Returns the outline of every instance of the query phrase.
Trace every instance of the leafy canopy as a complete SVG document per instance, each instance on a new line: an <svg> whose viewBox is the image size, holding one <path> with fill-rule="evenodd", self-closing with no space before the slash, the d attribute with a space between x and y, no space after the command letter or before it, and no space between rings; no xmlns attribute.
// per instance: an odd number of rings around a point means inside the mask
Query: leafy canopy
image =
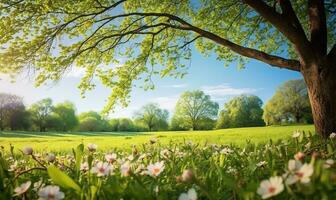
<svg viewBox="0 0 336 200"><path fill-rule="evenodd" d="M303 79L299 79L297 80L291 80L284 83L278 88L274 96L269 100L265 106L265 111L263 117L267 124L279 124L282 122L286 122L293 121L297 123L306 122L312 122L312 115L307 89Z"/></svg>
<svg viewBox="0 0 336 200"><path fill-rule="evenodd" d="M204 92L199 90L193 91L188 91L182 94L176 104L175 111L172 121L173 124L178 124L179 127L185 129L190 129L195 130L204 129L204 127L208 127L207 123L212 123L216 119L218 112L219 107L218 103L212 101L209 95L204 94Z"/></svg>
<svg viewBox="0 0 336 200"><path fill-rule="evenodd" d="M0 6L0 72L9 74L13 76L20 72L33 72L37 86L52 81L57 81L72 69L84 69L85 73L79 86L84 97L85 92L93 89L99 81L112 90L104 110L109 112L117 103L125 107L128 103L131 89L136 84L140 84L146 89L152 89L154 86L151 78L153 75L183 77L186 73L187 68L186 61L191 58L191 43L195 42L196 48L204 55L216 54L218 59L225 60L227 64L236 60L241 67L248 59L233 52L252 57L240 50L251 52L250 48L256 49L255 55L278 54L288 55L292 58L298 57L290 41L272 25L243 1L229 0L202 0L196 1L164 0L160 1L154 0L74 0L70 1L56 0L51 1L39 0L0 0ZM327 19L330 46L335 42L336 16L329 13L335 12L333 1L326 1ZM302 0L291 1L305 32L308 28L306 1ZM280 12L280 6L272 1L263 1L269 8ZM282 58L272 57L272 59L283 61ZM284 60L289 63L298 63L291 60Z"/></svg>
<svg viewBox="0 0 336 200"><path fill-rule="evenodd" d="M241 127L259 126L263 126L264 122L262 118L263 112L262 107L261 109L262 104L262 100L258 97L254 95L241 95L234 98L228 102L224 104L224 109L220 112L219 117L217 124L217 128Z"/></svg>
<svg viewBox="0 0 336 200"><path fill-rule="evenodd" d="M154 103L150 103L145 105L141 108L141 110L136 113L135 114L135 120L144 123L147 127L149 131L167 129L168 125L168 120L169 112L166 110L160 108L158 104Z"/></svg>

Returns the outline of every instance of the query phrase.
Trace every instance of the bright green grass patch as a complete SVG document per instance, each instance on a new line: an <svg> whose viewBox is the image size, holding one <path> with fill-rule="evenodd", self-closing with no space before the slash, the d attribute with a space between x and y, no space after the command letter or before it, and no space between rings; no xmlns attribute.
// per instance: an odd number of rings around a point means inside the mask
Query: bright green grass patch
<svg viewBox="0 0 336 200"><path fill-rule="evenodd" d="M270 141L270 139L275 140L286 138L291 136L294 130L309 132L314 132L314 128L313 125L297 125L295 126L285 126L263 127L241 128L227 129L207 131L155 132L142 132L138 133L132 132L88 132L82 133L76 132L68 133L46 132L48 133L28 132L0 132L0 145L8 149L10 144L14 145L16 149L20 149L26 146L30 146L35 149L53 151L67 151L81 143L93 143L97 144L100 150L106 150L114 148L128 148L132 145L140 145L149 141L150 138L157 137L162 145L172 141L176 142L185 140L203 144L206 143L227 144L231 144L241 145L245 144L247 140L258 143Z"/></svg>

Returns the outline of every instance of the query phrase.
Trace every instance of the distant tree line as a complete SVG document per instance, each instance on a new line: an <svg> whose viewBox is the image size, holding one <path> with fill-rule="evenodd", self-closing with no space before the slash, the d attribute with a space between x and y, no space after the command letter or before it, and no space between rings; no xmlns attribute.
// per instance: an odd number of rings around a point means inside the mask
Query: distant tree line
<svg viewBox="0 0 336 200"><path fill-rule="evenodd" d="M261 99L254 95L241 95L233 98L224 104L223 109L219 111L219 106L217 102L212 101L210 96L199 90L193 91L187 91L182 94L176 104L173 115L170 120L168 111L160 108L158 104L152 103L145 105L134 114L133 119L127 118L115 118L111 119L103 116L97 112L93 111L85 112L78 115L74 104L68 101L54 105L50 98L40 100L29 107L24 106L22 97L16 95L4 93L0 93L0 130L25 130L45 132L46 131L93 131L97 132L114 131L126 131L130 132L143 131L188 130L205 130L229 128L287 124L294 123L312 123L312 116L307 93L307 90L303 80L291 80L281 85L277 90L274 96L268 101L264 107Z"/></svg>

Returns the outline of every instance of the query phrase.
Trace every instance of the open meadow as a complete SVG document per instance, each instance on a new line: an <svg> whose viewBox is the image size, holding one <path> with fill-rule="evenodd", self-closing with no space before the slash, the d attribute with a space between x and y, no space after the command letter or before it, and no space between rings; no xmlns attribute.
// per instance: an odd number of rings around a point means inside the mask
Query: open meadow
<svg viewBox="0 0 336 200"><path fill-rule="evenodd" d="M244 145L248 140L256 143L267 142L271 139L274 141L287 138L292 135L294 131L298 131L313 132L314 128L313 125L297 125L293 126L277 126L265 127L237 128L205 131L181 131L159 132L71 132L67 133L55 132L48 132L44 133L36 132L0 132L0 145L8 149L11 143L16 149L22 149L23 147L30 146L37 150L50 151L69 151L80 143L86 144L91 143L97 144L99 150L106 150L114 148L128 149L133 145L140 145L147 142L152 138L157 138L161 144L166 144L171 141L176 142L187 141L191 141L195 143L205 144L206 143L210 144L214 143L219 144L229 144Z"/></svg>
<svg viewBox="0 0 336 200"><path fill-rule="evenodd" d="M0 200L265 200L336 200L336 0L100 0L0 0Z"/></svg>

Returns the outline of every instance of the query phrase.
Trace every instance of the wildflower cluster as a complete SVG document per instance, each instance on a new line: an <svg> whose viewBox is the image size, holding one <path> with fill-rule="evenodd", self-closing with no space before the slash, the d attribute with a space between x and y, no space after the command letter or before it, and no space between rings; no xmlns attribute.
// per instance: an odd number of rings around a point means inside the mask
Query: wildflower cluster
<svg viewBox="0 0 336 200"><path fill-rule="evenodd" d="M158 139L154 138L141 146L132 146L130 150L118 149L111 149L106 152L101 152L96 144L81 144L70 153L66 152L54 152L42 153L29 146L17 152L12 146L9 150L3 148L0 153L0 199L143 199L170 199L185 200L208 199L267 199L271 198L286 199L316 199L321 198L336 199L336 165L335 161L336 134L331 134L328 140L321 139L316 136L295 131L292 138L286 140L257 145L248 142L243 147L215 144L196 144L190 141L183 143L176 143L172 142L168 145L162 145Z"/></svg>

